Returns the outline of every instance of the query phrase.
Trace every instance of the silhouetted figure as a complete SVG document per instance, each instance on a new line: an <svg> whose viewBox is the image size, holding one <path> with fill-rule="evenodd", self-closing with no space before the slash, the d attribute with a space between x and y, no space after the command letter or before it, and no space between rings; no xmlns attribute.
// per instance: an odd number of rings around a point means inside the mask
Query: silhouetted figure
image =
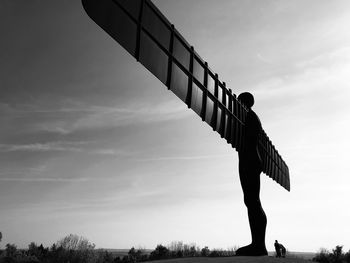
<svg viewBox="0 0 350 263"><path fill-rule="evenodd" d="M267 220L265 213L261 205L259 194L260 192L260 174L262 171L262 161L257 147L258 145L258 136L262 129L259 118L251 108L254 103L254 96L246 91L238 96L238 100L248 108L248 111L244 128L244 140L242 149L239 152L239 172L241 184L244 196L244 202L247 208L252 240L251 244L247 246L239 248L236 252L236 255L241 256L258 256L267 255L267 252L265 244L265 235Z"/></svg>
<svg viewBox="0 0 350 263"><path fill-rule="evenodd" d="M276 257L281 257L281 249L280 245L276 239L274 245L276 253Z"/></svg>
<svg viewBox="0 0 350 263"><path fill-rule="evenodd" d="M280 243L281 255L284 259L286 255L286 248L281 244Z"/></svg>

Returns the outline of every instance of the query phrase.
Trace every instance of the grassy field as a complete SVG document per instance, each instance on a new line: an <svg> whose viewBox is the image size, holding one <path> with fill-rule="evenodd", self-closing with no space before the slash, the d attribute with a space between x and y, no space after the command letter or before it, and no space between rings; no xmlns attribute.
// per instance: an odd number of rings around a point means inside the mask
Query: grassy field
<svg viewBox="0 0 350 263"><path fill-rule="evenodd" d="M182 258L172 259L152 261L148 261L146 262L171 263L213 263L217 262L222 263L252 263L254 262L261 263L305 263L309 262L315 255L315 253L301 252L288 252L288 258L274 258L274 252L269 252L269 256L263 257L204 257ZM112 256L117 256L122 257L128 255L129 249L108 249L106 250L114 255ZM147 248L146 253L150 253L152 250Z"/></svg>
<svg viewBox="0 0 350 263"><path fill-rule="evenodd" d="M304 259L308 260L312 260L316 255L316 253L312 252L293 252L289 251L287 255L289 256L287 257L295 257Z"/></svg>
<svg viewBox="0 0 350 263"><path fill-rule="evenodd" d="M149 261L147 262L162 263L307 263L311 262L304 259L298 258L277 258L269 256L265 256L263 257L220 257L216 258L204 257L184 258L180 259L171 259L165 260Z"/></svg>

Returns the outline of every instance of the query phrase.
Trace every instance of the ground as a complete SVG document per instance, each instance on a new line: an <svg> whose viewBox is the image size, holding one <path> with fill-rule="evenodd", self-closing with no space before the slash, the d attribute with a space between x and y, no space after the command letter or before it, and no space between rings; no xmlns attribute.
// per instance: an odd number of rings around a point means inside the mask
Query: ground
<svg viewBox="0 0 350 263"><path fill-rule="evenodd" d="M212 257L199 257L189 258L175 259L163 260L151 261L149 262L162 263L307 263L311 261L309 261L304 259L291 257L293 258L278 258L270 256L264 256L262 257L216 257L218 258Z"/></svg>

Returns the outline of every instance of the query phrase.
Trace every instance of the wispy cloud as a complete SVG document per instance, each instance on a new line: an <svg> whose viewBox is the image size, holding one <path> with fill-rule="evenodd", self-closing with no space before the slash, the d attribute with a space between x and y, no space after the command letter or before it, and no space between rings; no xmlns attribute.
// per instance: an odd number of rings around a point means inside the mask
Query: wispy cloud
<svg viewBox="0 0 350 263"><path fill-rule="evenodd" d="M35 177L15 177L1 178L0 176L0 181L5 182L34 182L32 183L41 182L45 182L64 183L68 183L77 182L77 183L89 181L89 178L57 178L43 177L39 178Z"/></svg>
<svg viewBox="0 0 350 263"><path fill-rule="evenodd" d="M348 84L347 80L349 79L348 74L350 66L350 46L347 46L327 52L318 55L307 60L296 62L295 67L296 73L282 76L277 76L266 80L255 87L256 91L260 95L270 96L272 95L281 93L285 95L289 95L289 93L298 94L310 93L325 87L345 89L344 84ZM337 86L333 86L332 84L338 84Z"/></svg>
<svg viewBox="0 0 350 263"><path fill-rule="evenodd" d="M81 142L83 141L71 142L58 141L56 142L37 143L27 144L0 144L0 152L8 153L13 152L73 152L91 154L95 155L116 156L129 156L133 154L124 150L109 148L94 148L90 146L87 148L86 146L92 142Z"/></svg>
<svg viewBox="0 0 350 263"><path fill-rule="evenodd" d="M350 47L344 47L320 54L308 60L298 62L295 66L296 70L293 74L271 78L261 83L255 87L254 92L260 105L263 105L270 112L275 111L277 115L283 109L291 114L309 118L312 113L314 118L320 114L314 115L315 112L327 114L333 114L348 105L347 101L350 94L349 86L350 80Z"/></svg>
<svg viewBox="0 0 350 263"><path fill-rule="evenodd" d="M73 143L61 142L49 142L47 143L43 143L23 144L0 144L0 151L3 152L12 152L21 151L38 152L59 151L60 151L80 152L82 148L72 147L71 144Z"/></svg>
<svg viewBox="0 0 350 263"><path fill-rule="evenodd" d="M272 61L259 53L257 53L256 56L259 60L267 64L273 64L273 61Z"/></svg>
<svg viewBox="0 0 350 263"><path fill-rule="evenodd" d="M166 101L156 104L152 104L131 102L126 106L104 106L88 105L78 102L52 109L41 105L18 105L14 106L6 103L0 103L0 110L6 113L4 118L17 120L20 118L23 124L23 131L38 132L49 132L64 135L68 135L77 131L84 131L94 129L99 129L158 122L184 118L191 115L191 111L182 103L174 99L170 101Z"/></svg>
<svg viewBox="0 0 350 263"><path fill-rule="evenodd" d="M160 122L175 119L185 118L191 114L183 104L174 101L165 102L155 105L134 105L129 108L100 107L93 107L93 111L70 125L69 129L72 131L84 129L90 129L106 127L116 127L155 122Z"/></svg>
<svg viewBox="0 0 350 263"><path fill-rule="evenodd" d="M116 156L120 157L125 156L123 157L131 156L134 154L133 152L116 149L109 148L106 148L102 149L92 149L88 151L86 151L87 153L99 155L112 156Z"/></svg>
<svg viewBox="0 0 350 263"><path fill-rule="evenodd" d="M211 159L220 158L232 158L233 155L229 154L220 154L218 155L206 155L188 156L169 156L159 157L149 158L139 159L136 161L140 161L144 162L149 161L172 161L170 160L178 161L182 161L201 160Z"/></svg>

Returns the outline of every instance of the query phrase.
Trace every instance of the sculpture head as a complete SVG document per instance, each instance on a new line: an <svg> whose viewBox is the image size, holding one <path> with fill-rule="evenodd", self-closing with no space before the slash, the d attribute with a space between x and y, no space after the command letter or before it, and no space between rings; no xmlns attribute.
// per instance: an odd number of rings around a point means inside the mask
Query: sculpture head
<svg viewBox="0 0 350 263"><path fill-rule="evenodd" d="M244 92L240 94L237 99L248 108L250 109L254 104L254 98L252 94L248 92Z"/></svg>

